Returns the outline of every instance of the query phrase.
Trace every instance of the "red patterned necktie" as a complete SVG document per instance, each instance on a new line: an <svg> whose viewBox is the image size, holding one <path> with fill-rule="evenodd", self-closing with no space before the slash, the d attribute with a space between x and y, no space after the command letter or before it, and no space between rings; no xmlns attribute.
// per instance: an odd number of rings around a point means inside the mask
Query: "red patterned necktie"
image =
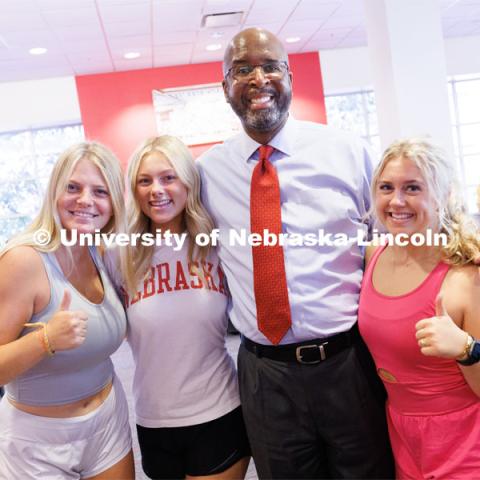
<svg viewBox="0 0 480 480"><path fill-rule="evenodd" d="M283 248L279 245L267 246L261 245L252 247L254 282L254 289L257 312L257 322L259 330L274 344L278 344L291 326L291 316L288 295ZM251 182L250 203L251 233L259 233L263 237L265 229L277 236L282 232L279 182L276 170L269 160L274 148L263 144L259 149L260 155L259 161L253 172Z"/></svg>

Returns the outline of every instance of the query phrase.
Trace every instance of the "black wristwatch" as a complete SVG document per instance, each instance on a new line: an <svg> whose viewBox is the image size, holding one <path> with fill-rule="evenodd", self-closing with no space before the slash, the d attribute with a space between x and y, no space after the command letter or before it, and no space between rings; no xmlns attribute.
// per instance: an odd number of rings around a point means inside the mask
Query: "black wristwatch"
<svg viewBox="0 0 480 480"><path fill-rule="evenodd" d="M473 339L473 343L468 353L468 357L464 360L457 360L457 364L458 363L463 366L470 366L480 361L480 343L477 339Z"/></svg>

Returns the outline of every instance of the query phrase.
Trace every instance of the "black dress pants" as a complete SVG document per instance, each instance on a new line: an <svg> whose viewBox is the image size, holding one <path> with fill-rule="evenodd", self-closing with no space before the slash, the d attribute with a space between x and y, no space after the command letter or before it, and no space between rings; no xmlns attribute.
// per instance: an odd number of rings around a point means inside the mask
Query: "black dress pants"
<svg viewBox="0 0 480 480"><path fill-rule="evenodd" d="M373 364L362 341L359 337L353 345L317 364L309 365L292 362L279 361L257 356L241 345L238 358L240 392L244 417L255 463L259 477L263 479L381 479L394 478L394 469L386 422L384 399L381 395Z"/></svg>

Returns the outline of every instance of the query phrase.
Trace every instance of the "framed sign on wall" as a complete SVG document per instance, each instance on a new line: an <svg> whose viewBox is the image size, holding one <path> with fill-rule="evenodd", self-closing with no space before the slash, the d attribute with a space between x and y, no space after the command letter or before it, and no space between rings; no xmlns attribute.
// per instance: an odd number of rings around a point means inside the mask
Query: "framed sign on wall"
<svg viewBox="0 0 480 480"><path fill-rule="evenodd" d="M159 135L167 134L178 137L188 146L220 142L240 131L241 127L240 122L225 100L221 83L216 83L187 87L153 90L153 101L157 127Z"/></svg>

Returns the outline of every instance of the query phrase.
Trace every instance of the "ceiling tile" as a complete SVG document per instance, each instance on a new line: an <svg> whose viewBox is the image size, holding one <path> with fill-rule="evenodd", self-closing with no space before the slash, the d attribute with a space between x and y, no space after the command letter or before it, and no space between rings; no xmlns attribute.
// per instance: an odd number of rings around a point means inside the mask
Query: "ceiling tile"
<svg viewBox="0 0 480 480"><path fill-rule="evenodd" d="M32 11L37 9L37 3L33 0L14 0L16 1L8 0L0 0L0 12L2 12L2 16L7 13L23 12L28 11Z"/></svg>
<svg viewBox="0 0 480 480"><path fill-rule="evenodd" d="M317 32L312 38L313 41L319 40L326 41L339 41L346 37L353 29L351 28L339 28L323 29L323 28Z"/></svg>
<svg viewBox="0 0 480 480"><path fill-rule="evenodd" d="M156 56L154 58L154 67L168 66L177 65L182 65L191 63L191 53L182 53L184 54L165 55L167 54Z"/></svg>
<svg viewBox="0 0 480 480"><path fill-rule="evenodd" d="M317 19L323 20L331 16L340 6L341 2L332 0L327 2L320 2L316 0L303 0L292 13L290 20L295 21Z"/></svg>
<svg viewBox="0 0 480 480"><path fill-rule="evenodd" d="M301 51L304 52L309 52L328 49L332 49L337 48L339 44L339 40L335 39L333 40L329 40L323 39L325 40L319 40L311 41L303 47Z"/></svg>
<svg viewBox="0 0 480 480"><path fill-rule="evenodd" d="M161 29L154 29L153 36L153 44L158 45L180 43L194 43L197 36L197 30L185 31L178 31L166 32Z"/></svg>
<svg viewBox="0 0 480 480"><path fill-rule="evenodd" d="M142 4L110 5L100 5L99 9L103 23L126 22L149 22L151 17L151 5L148 3L140 3Z"/></svg>
<svg viewBox="0 0 480 480"><path fill-rule="evenodd" d="M206 0L203 6L203 14L221 13L232 12L236 12L240 11L247 12L252 2L251 0Z"/></svg>
<svg viewBox="0 0 480 480"><path fill-rule="evenodd" d="M203 28L199 30L197 37L197 42L206 43L228 43L232 37L238 33L242 28L240 25L235 27L227 27L220 29L209 29ZM221 33L221 37L214 36Z"/></svg>
<svg viewBox="0 0 480 480"><path fill-rule="evenodd" d="M40 14L34 10L21 11L23 12L4 14L0 15L0 32L2 35L7 32L18 31L27 32L32 29L47 29L48 25Z"/></svg>
<svg viewBox="0 0 480 480"><path fill-rule="evenodd" d="M344 16L358 16L363 19L365 18L365 14L364 1L352 0L343 0L336 11L335 10L335 15Z"/></svg>
<svg viewBox="0 0 480 480"><path fill-rule="evenodd" d="M104 29L108 37L140 36L150 36L151 32L151 25L150 21L138 21L134 22L126 22L104 23Z"/></svg>
<svg viewBox="0 0 480 480"><path fill-rule="evenodd" d="M176 5L189 4L197 4L201 9L203 5L203 0L153 0L153 3L154 7L159 6L169 6L171 7Z"/></svg>
<svg viewBox="0 0 480 480"><path fill-rule="evenodd" d="M110 73L114 71L113 65L110 63L99 64L90 63L88 64L84 64L74 65L72 69L75 75L86 75L106 73Z"/></svg>
<svg viewBox="0 0 480 480"><path fill-rule="evenodd" d="M342 16L335 14L328 19L323 25L322 23L322 29L341 28L354 28L362 23L362 18L358 16Z"/></svg>
<svg viewBox="0 0 480 480"><path fill-rule="evenodd" d="M70 66L65 56L61 54L56 55L31 57L23 59L4 61L0 62L0 71L4 70L7 71L11 69L16 70L20 69L23 70L29 68L33 70L36 69L40 69L60 67L64 68Z"/></svg>
<svg viewBox="0 0 480 480"><path fill-rule="evenodd" d="M95 0L35 0L35 2L38 6L40 10L71 10L76 8L91 7L89 6L95 7Z"/></svg>
<svg viewBox="0 0 480 480"><path fill-rule="evenodd" d="M89 7L87 8L78 8L66 10L50 10L42 12L42 15L46 22L52 27L66 27L78 25L82 25L87 30L91 25L99 25L98 13L94 7Z"/></svg>
<svg viewBox="0 0 480 480"><path fill-rule="evenodd" d="M191 58L193 49L193 44L184 44L182 45L175 45L155 47L154 50L153 57L154 65L157 66L166 65L166 64L170 65L187 64L191 62Z"/></svg>
<svg viewBox="0 0 480 480"><path fill-rule="evenodd" d="M121 60L122 59L114 60L115 71L124 71L153 68L153 63L151 58L139 58L137 59L127 60L125 59Z"/></svg>
<svg viewBox="0 0 480 480"><path fill-rule="evenodd" d="M156 2L153 5L153 20L154 30L159 29L168 32L177 31L179 25L184 31L196 30L200 28L201 20L202 17L201 2L190 2L186 3L172 4L160 4Z"/></svg>
<svg viewBox="0 0 480 480"><path fill-rule="evenodd" d="M340 43L339 41L339 47L344 48L358 47L363 46L367 46L368 42L367 35L365 31L359 31L353 30L350 34L345 37Z"/></svg>
<svg viewBox="0 0 480 480"><path fill-rule="evenodd" d="M159 56L166 55L191 55L194 45L192 44L177 44L175 45L168 45L158 46L154 47L154 55L156 60Z"/></svg>
<svg viewBox="0 0 480 480"><path fill-rule="evenodd" d="M73 54L89 52L97 50L108 51L107 46L103 38L102 39L88 40L81 40L83 41L74 40L64 41L61 43L61 47L64 52Z"/></svg>
<svg viewBox="0 0 480 480"><path fill-rule="evenodd" d="M134 5L151 4L150 0L96 0L96 1L100 8L104 6L115 6Z"/></svg>
<svg viewBox="0 0 480 480"><path fill-rule="evenodd" d="M58 41L49 29L45 29L43 30L15 31L16 32L5 32L2 37L8 46L14 48L21 48L25 50L37 46L41 46L48 48L58 47Z"/></svg>
<svg viewBox="0 0 480 480"><path fill-rule="evenodd" d="M246 18L244 23L249 24L264 24L266 20L269 23L279 22L284 23L290 16L298 3L298 0L285 0L281 2L273 2L270 0L256 0Z"/></svg>
<svg viewBox="0 0 480 480"><path fill-rule="evenodd" d="M92 41L94 40L99 41L103 41L104 37L103 33L100 27L101 26L93 25L87 29L81 26L59 27L52 29L53 32L57 37L60 41Z"/></svg>
<svg viewBox="0 0 480 480"><path fill-rule="evenodd" d="M283 41L288 37L294 36L298 36L303 39L307 39L317 31L319 27L319 23L318 20L306 20L302 21L290 21L280 30L279 35Z"/></svg>
<svg viewBox="0 0 480 480"><path fill-rule="evenodd" d="M142 35L140 36L129 36L115 37L109 38L108 43L109 47L113 50L124 49L128 49L132 50L146 48L151 48L151 37L147 35Z"/></svg>
<svg viewBox="0 0 480 480"><path fill-rule="evenodd" d="M220 51L216 52L198 51L192 55L192 63L203 63L218 62L223 60L223 52ZM221 76L221 73L219 68L219 76Z"/></svg>
<svg viewBox="0 0 480 480"><path fill-rule="evenodd" d="M310 51L314 51L320 49L325 49L334 48L342 42L353 29L345 28L338 28L336 29L331 29L319 30L302 48L302 52Z"/></svg>
<svg viewBox="0 0 480 480"><path fill-rule="evenodd" d="M287 52L288 55L298 53L300 52L303 46L306 42L301 40L301 41L294 43L287 43L285 44L285 48Z"/></svg>
<svg viewBox="0 0 480 480"><path fill-rule="evenodd" d="M86 64L93 63L111 63L111 59L108 51L95 51L73 54L67 54L67 58L72 65Z"/></svg>
<svg viewBox="0 0 480 480"><path fill-rule="evenodd" d="M0 76L0 82L8 82L30 80L74 75L74 71L69 67L58 67L38 68L33 70L29 67L17 69L2 70L2 67L0 63L0 71L2 72Z"/></svg>
<svg viewBox="0 0 480 480"><path fill-rule="evenodd" d="M118 49L111 49L111 54L114 61L120 60L131 61L138 59L125 59L124 54L132 50L127 48L122 48ZM152 55L152 48L148 46L143 47L135 49L136 52L140 53L140 57L138 57L139 62L144 59L150 59L151 61Z"/></svg>

